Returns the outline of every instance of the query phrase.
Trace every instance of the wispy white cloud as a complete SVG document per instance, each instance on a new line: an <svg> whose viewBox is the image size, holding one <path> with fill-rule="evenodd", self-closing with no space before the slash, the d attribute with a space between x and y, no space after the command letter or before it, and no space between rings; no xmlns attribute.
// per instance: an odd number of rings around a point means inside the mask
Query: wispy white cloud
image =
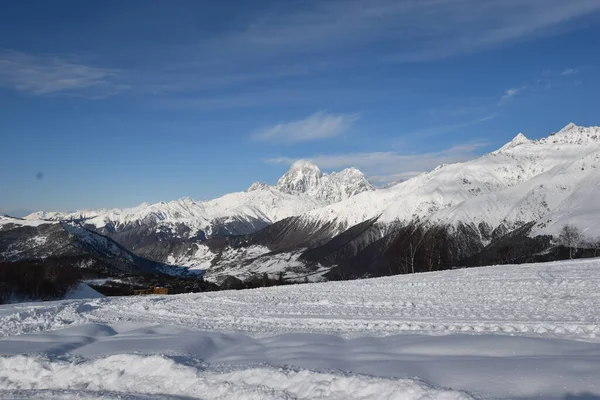
<svg viewBox="0 0 600 400"><path fill-rule="evenodd" d="M499 103L500 106L518 95L522 95L531 92L538 92L547 91L557 87L563 87L565 83L569 78L579 74L581 70L574 68L567 68L563 70L549 69L542 71L541 76L530 83L517 87L507 89L501 97Z"/></svg>
<svg viewBox="0 0 600 400"><path fill-rule="evenodd" d="M384 183L409 178L432 169L439 165L470 160L478 156L478 151L488 143L468 143L451 147L442 151L417 154L403 154L396 152L374 152L339 154L325 154L307 158L325 170L337 170L348 167L355 167L360 169L372 180L377 183ZM299 159L288 157L276 157L266 160L266 163L291 165Z"/></svg>
<svg viewBox="0 0 600 400"><path fill-rule="evenodd" d="M562 76L566 76L575 75L579 73L579 70L577 69L572 68L568 68L564 70L561 73Z"/></svg>
<svg viewBox="0 0 600 400"><path fill-rule="evenodd" d="M20 91L38 95L59 94L69 94L86 97L95 98L106 97L120 91L123 87L115 84L113 80L117 74L116 70L94 67L74 62L51 55L38 56L12 51L0 52L0 86L9 87Z"/></svg>
<svg viewBox="0 0 600 400"><path fill-rule="evenodd" d="M500 100L501 104L509 100L524 90L527 87L522 87L518 88L514 87L516 88L510 88L505 91Z"/></svg>
<svg viewBox="0 0 600 400"><path fill-rule="evenodd" d="M464 128L482 123L495 119L499 114L494 112L494 113L486 115L473 119L461 122L444 124L421 129L402 135L402 139L405 140L411 138L422 138L436 136L458 130L459 129ZM485 109L483 107L480 109L475 109L475 112Z"/></svg>
<svg viewBox="0 0 600 400"><path fill-rule="evenodd" d="M417 1L375 0L367 2L356 0L315 1L308 6L304 2L300 9L291 9L293 5L264 11L242 28L211 40L212 45L223 53L231 50L257 55L270 56L275 53L306 52L327 52L375 42L398 44L389 56L400 61L417 61L437 59L463 53L481 50L511 41L553 34L577 27L571 23L577 18L600 10L600 3L596 0L565 1L561 0L537 0L517 1L495 0L429 0Z"/></svg>
<svg viewBox="0 0 600 400"><path fill-rule="evenodd" d="M226 87L234 88L229 95L243 89L244 84L260 82L265 85L254 86L242 102L242 108L252 103L252 95L265 101L262 91L271 83L291 77L309 77L327 71L376 63L430 61L493 48L507 43L556 34L582 26L577 20L600 10L600 2L596 0L534 0L518 1L496 0L324 0L322 1L284 2L256 8L236 17L235 22L223 29L176 46L164 47L153 53L160 54L160 59L145 63L133 76L137 90L153 93L196 93L205 99L206 91ZM172 26L191 24L195 21L184 19L183 23ZM218 103L217 108L228 107L229 102ZM203 100L198 106L202 108L211 100ZM194 107L193 101L181 106ZM312 95L308 92L301 95L307 97ZM364 57L355 57L359 51ZM273 98L270 105L278 101Z"/></svg>
<svg viewBox="0 0 600 400"><path fill-rule="evenodd" d="M0 85L35 94L75 94L101 97L120 92L129 86L135 91L158 96L172 93L174 103L201 96L200 108L229 107L225 101L213 106L208 92L226 87L233 88L229 95L241 90L248 100L243 99L242 108L252 103L252 96L262 97L265 87L291 77L310 78L325 71L389 62L430 61L493 48L506 43L556 34L582 26L578 20L600 10L600 2L596 0L534 0L518 1L496 0L330 0L326 1L282 2L256 7L236 17L235 21L208 35L187 35L185 43L154 43L150 46L137 46L137 42L128 43L139 62L127 75L127 86L115 83L123 72L89 65L78 60L60 58L52 55L36 56L12 52L0 52ZM190 10L183 7L161 10L160 18L150 13L153 24L196 34L197 21ZM251 87L247 94L243 84L265 83ZM302 96L309 97L314 92L306 91ZM269 104L278 103L274 96ZM175 99L177 93L186 95ZM193 107L185 102L182 107ZM355 57L359 51L364 57Z"/></svg>
<svg viewBox="0 0 600 400"><path fill-rule="evenodd" d="M358 115L339 115L329 114L322 112L318 112L303 119L275 125L261 130L253 135L253 138L257 140L289 144L327 139L337 136L349 129L358 118Z"/></svg>

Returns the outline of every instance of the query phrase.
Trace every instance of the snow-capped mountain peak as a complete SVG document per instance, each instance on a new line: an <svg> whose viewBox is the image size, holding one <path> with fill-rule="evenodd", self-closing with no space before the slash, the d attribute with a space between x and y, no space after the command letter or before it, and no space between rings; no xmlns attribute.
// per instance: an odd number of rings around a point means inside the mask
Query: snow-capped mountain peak
<svg viewBox="0 0 600 400"><path fill-rule="evenodd" d="M277 182L276 186L280 191L291 194L309 193L320 185L323 174L315 164L306 160L299 160L292 164L290 168Z"/></svg>
<svg viewBox="0 0 600 400"><path fill-rule="evenodd" d="M569 123L558 132L564 132L572 130L575 128L579 128L578 127L575 123L571 122Z"/></svg>
<svg viewBox="0 0 600 400"><path fill-rule="evenodd" d="M342 193L342 198L344 199L355 195L362 192L375 190L375 187L370 184L363 173L356 168L350 167L352 168L347 168L338 173L334 172L324 177L328 180L330 185L336 185Z"/></svg>
<svg viewBox="0 0 600 400"><path fill-rule="evenodd" d="M557 144L572 144L577 145L600 144L600 127L596 126L587 127L579 126L573 123L570 123L558 132L546 138L540 140L539 142Z"/></svg>
<svg viewBox="0 0 600 400"><path fill-rule="evenodd" d="M298 160L290 168L287 173L282 176L277 183L276 188L284 193L295 194L306 194L316 199L330 203L334 203L348 198L356 194L366 191L376 190L367 180L362 172L355 168L348 168L338 173L334 172L330 174L323 173L314 163L304 160Z"/></svg>
<svg viewBox="0 0 600 400"><path fill-rule="evenodd" d="M360 179L360 178L364 178L364 175L359 169L352 167L345 169L338 173L332 173L332 175L336 174L339 176L345 176L352 177Z"/></svg>
<svg viewBox="0 0 600 400"><path fill-rule="evenodd" d="M530 141L524 134L520 133L519 134L515 136L512 140L500 148L497 152L501 152L512 149L518 146L528 143L530 143Z"/></svg>

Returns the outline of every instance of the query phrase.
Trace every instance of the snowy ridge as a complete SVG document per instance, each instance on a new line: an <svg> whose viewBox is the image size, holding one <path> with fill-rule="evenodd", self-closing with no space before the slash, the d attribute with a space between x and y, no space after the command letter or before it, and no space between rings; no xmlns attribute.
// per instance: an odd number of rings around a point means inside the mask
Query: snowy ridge
<svg viewBox="0 0 600 400"><path fill-rule="evenodd" d="M190 228L192 236L203 230L208 237L218 229L219 224L240 222L240 228L233 234L242 234L255 231L254 224L258 224L260 228L268 223L297 214L318 206L322 204L313 199L305 196L301 198L276 191L270 188L246 192L231 193L217 199L203 202L197 202L189 198L184 198L169 202L161 202L154 204L145 203L133 208L90 211L79 211L71 213L47 212L38 212L25 217L29 219L70 220L84 220L86 224L94 225L97 229L109 225L118 230L130 226L141 225L157 225L159 229L174 230L178 224L182 224Z"/></svg>
<svg viewBox="0 0 600 400"><path fill-rule="evenodd" d="M257 181L246 191L227 194L217 199L206 201L195 201L190 198L183 198L175 201L152 204L144 203L134 208L118 209L86 210L67 213L57 212L37 212L24 217L28 220L82 220L96 228L108 227L118 231L142 225L156 226L158 231L167 231L179 236L195 237L201 232L207 237L217 236L222 233L236 235L252 233L271 223L347 198L363 191L370 191L375 189L357 169L348 169L338 173L324 174L313 164L305 161L293 165L274 187ZM182 235L178 226L185 226L187 231Z"/></svg>
<svg viewBox="0 0 600 400"><path fill-rule="evenodd" d="M26 219L16 218L8 216L0 216L0 231L4 225L25 226L36 227L45 224L56 224L56 221L51 221L40 219Z"/></svg>
<svg viewBox="0 0 600 400"><path fill-rule="evenodd" d="M445 165L389 188L372 192L364 192L343 201L304 213L301 218L322 223L337 221L341 230L377 216L380 223L387 224L394 222L428 221L432 223L448 225L476 225L483 221L493 229L503 225L511 229L523 223L537 220L550 213L584 184L598 185L597 181L592 182L590 177L598 173L600 162L600 127L579 127L571 123L559 132L541 140L530 141L522 134L517 135L511 142L496 151L469 162ZM589 207L597 211L596 221L600 224L600 206L590 202Z"/></svg>
<svg viewBox="0 0 600 400"><path fill-rule="evenodd" d="M520 145L525 144L531 142L527 139L525 135L521 133L518 134L518 135L509 142L503 146L498 150L494 153L500 153L514 148Z"/></svg>
<svg viewBox="0 0 600 400"><path fill-rule="evenodd" d="M111 257L122 258L131 263L134 263L134 256L109 239L105 237L92 232L80 226L70 223L62 223L63 229L79 241L84 246L98 252L98 254Z"/></svg>
<svg viewBox="0 0 600 400"><path fill-rule="evenodd" d="M94 231L87 229L75 222L55 222L43 220L24 220L2 216L0 220L0 261L5 262L43 260L50 258L62 259L62 266L74 266L78 268L93 269L99 265L104 274L108 268L114 275L125 272L134 274L145 273L164 274L177 277L197 278L203 274L203 270L190 271L190 268L171 265L142 258L132 253L111 239Z"/></svg>

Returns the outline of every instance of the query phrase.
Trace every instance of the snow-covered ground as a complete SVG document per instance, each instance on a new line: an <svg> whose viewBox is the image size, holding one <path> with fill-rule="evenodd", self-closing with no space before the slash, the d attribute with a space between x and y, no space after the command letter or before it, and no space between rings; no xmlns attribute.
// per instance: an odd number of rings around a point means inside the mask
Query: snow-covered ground
<svg viewBox="0 0 600 400"><path fill-rule="evenodd" d="M92 299L42 303L18 304L0 307L0 397L101 398L297 398L372 398L427 399L494 398L599 399L600 389L600 258L554 263L479 268L345 282L332 282L251 290L182 295Z"/></svg>
<svg viewBox="0 0 600 400"><path fill-rule="evenodd" d="M65 299L73 300L80 299L84 299L103 298L104 296L100 293L93 289L85 283L80 282L76 287L66 294Z"/></svg>

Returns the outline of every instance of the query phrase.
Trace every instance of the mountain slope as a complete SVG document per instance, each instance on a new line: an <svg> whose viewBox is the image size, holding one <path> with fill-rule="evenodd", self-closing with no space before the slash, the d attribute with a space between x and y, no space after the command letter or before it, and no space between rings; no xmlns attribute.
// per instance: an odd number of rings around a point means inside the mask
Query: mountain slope
<svg viewBox="0 0 600 400"><path fill-rule="evenodd" d="M118 276L122 274L161 274L185 277L198 277L202 275L202 271L190 271L186 268L178 267L150 260L137 256L109 238L87 229L75 223L26 220L7 217L0 217L0 262L8 262L51 259L62 260L64 264L108 276Z"/></svg>
<svg viewBox="0 0 600 400"><path fill-rule="evenodd" d="M560 204L586 177L597 173L600 159L600 127L583 128L570 124L561 131L547 138L531 142L521 134L497 151L468 162L445 165L389 188L373 192L364 192L343 201L302 214L299 218L311 221L328 222L335 221L341 230L378 216L378 222L385 224L395 222L406 223L417 220L456 225L460 223L469 225L484 222L494 229L503 224L511 227L542 217Z"/></svg>
<svg viewBox="0 0 600 400"><path fill-rule="evenodd" d="M597 175L600 164L600 127L583 128L570 124L555 134L537 141L525 141L524 136L518 137L519 142L515 144L511 143L486 157L517 161L514 168L519 173L516 178L527 178L502 190L467 200L456 206L442 211L431 217L432 220L453 223L477 224L484 221L493 229L500 227L510 230L531 221L535 221L554 211L568 198L572 196L583 201L582 196L575 193L587 188L597 186L599 182L592 179ZM589 198L586 203L593 205Z"/></svg>
<svg viewBox="0 0 600 400"><path fill-rule="evenodd" d="M496 151L469 162L445 165L389 188L375 191L365 191L342 201L273 224L263 230L244 239L246 245L221 243L222 247L207 249L203 243L196 243L197 251L183 262L190 266L200 261L209 267L208 274L234 272L245 276L270 270L275 260L290 260L279 263L281 271L291 278L339 267L359 277L361 268L380 274L396 268L406 256L406 247L413 245L411 237L421 224L433 233L422 232L423 245L431 246L442 242L454 251L447 262L452 263L476 253L492 242L528 223L540 221L539 227L531 231L531 235L557 233L565 223L574 223L591 235L600 224L600 207L596 199L600 186L600 181L597 177L600 157L600 127L585 128L570 124L560 131L546 138L530 142L522 133ZM316 175L313 169L308 169L301 174L308 182ZM242 254L252 247L251 257ZM418 254L417 258L426 259L429 254ZM369 229L360 228L368 221ZM547 231L551 225L556 227L552 232ZM367 263L381 265L372 268ZM357 267L356 260L363 260Z"/></svg>
<svg viewBox="0 0 600 400"><path fill-rule="evenodd" d="M539 220L533 230L532 235L550 235L557 236L565 225L570 224L576 226L581 230L583 235L589 239L596 240L600 239L600 220L598 203L600 202L600 175L595 171L591 171L569 194L560 204L549 213Z"/></svg>

